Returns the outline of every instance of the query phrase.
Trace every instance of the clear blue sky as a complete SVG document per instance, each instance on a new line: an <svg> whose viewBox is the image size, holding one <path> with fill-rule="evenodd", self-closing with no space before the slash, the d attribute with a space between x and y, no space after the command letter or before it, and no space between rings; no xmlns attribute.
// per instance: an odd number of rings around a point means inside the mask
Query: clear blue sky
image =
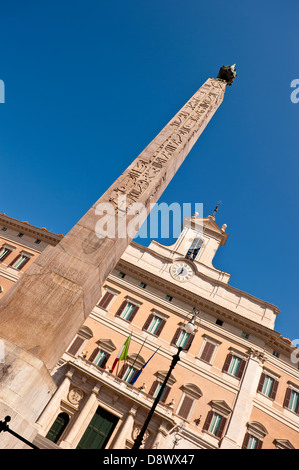
<svg viewBox="0 0 299 470"><path fill-rule="evenodd" d="M5 81L6 103L0 105L1 213L65 234L155 136L180 108L209 77L216 77L221 65L236 63L238 76L233 86L227 88L224 102L161 198L159 202L203 202L205 216L211 213L219 200L223 202L216 219L219 225L227 223L228 241L215 257L215 266L232 274L230 284L278 306L280 310L275 329L291 339L299 338L298 289L298 141L299 105L291 102L291 80L299 79L298 34L299 3L295 0L212 1L186 0L132 0L108 2L91 0L53 0L49 2L20 1L1 2L0 55L1 59L0 78Z"/></svg>

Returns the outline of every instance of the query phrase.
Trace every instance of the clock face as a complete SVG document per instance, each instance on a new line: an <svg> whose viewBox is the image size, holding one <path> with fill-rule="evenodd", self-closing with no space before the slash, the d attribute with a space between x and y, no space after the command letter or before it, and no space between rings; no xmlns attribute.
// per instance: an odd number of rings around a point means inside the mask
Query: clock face
<svg viewBox="0 0 299 470"><path fill-rule="evenodd" d="M186 281L190 279L194 274L194 272L191 266L187 263L183 261L181 261L173 263L170 269L170 273L174 279L181 281Z"/></svg>

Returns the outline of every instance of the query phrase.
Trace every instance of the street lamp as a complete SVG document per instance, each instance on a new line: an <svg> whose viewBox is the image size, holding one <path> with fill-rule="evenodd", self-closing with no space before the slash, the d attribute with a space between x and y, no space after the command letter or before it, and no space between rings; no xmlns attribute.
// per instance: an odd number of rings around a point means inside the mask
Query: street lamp
<svg viewBox="0 0 299 470"><path fill-rule="evenodd" d="M159 402L162 394L170 376L175 366L180 359L179 355L183 348L179 345L177 353L173 356L171 364L169 370L159 391L144 423L140 431L133 444L132 449L139 449L142 443L143 438L146 430L153 415L157 405ZM193 333L195 328L194 323L195 323L195 319L199 311L193 311L193 316L191 320L184 326L184 330L189 334Z"/></svg>

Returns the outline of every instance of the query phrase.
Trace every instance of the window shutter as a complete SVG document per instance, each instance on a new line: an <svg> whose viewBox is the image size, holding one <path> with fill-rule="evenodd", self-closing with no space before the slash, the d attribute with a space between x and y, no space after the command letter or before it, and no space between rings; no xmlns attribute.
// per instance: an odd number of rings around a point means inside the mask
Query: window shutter
<svg viewBox="0 0 299 470"><path fill-rule="evenodd" d="M223 371L226 372L228 371L232 358L233 357L231 353L229 353L226 358L223 368Z"/></svg>
<svg viewBox="0 0 299 470"><path fill-rule="evenodd" d="M263 444L262 440L258 440L257 443L256 449L261 449L262 448L262 444Z"/></svg>
<svg viewBox="0 0 299 470"><path fill-rule="evenodd" d="M159 336L166 322L165 320L162 320L155 334L158 336Z"/></svg>
<svg viewBox="0 0 299 470"><path fill-rule="evenodd" d="M299 399L298 399L296 408L295 413L298 414L299 414Z"/></svg>
<svg viewBox="0 0 299 470"><path fill-rule="evenodd" d="M129 366L127 365L129 364L124 364L122 367L118 376L120 378L122 378L124 375Z"/></svg>
<svg viewBox="0 0 299 470"><path fill-rule="evenodd" d="M261 392L264 384L265 378L266 377L265 373L262 373L260 379L257 390L257 392Z"/></svg>
<svg viewBox="0 0 299 470"><path fill-rule="evenodd" d="M88 360L91 362L95 362L94 361L100 350L100 349L98 346L97 349L96 347L90 356Z"/></svg>
<svg viewBox="0 0 299 470"><path fill-rule="evenodd" d="M24 266L26 265L30 258L28 256L21 264L18 269L20 270L23 269Z"/></svg>
<svg viewBox="0 0 299 470"><path fill-rule="evenodd" d="M78 352L79 349L82 345L84 341L84 339L78 336L76 338L71 345L67 351L69 354L74 355Z"/></svg>
<svg viewBox="0 0 299 470"><path fill-rule="evenodd" d="M107 307L114 295L112 293L108 292L106 292L100 301L98 305L100 307L104 309Z"/></svg>
<svg viewBox="0 0 299 470"><path fill-rule="evenodd" d="M242 446L242 449L247 449L248 444L249 442L250 434L247 432L246 432Z"/></svg>
<svg viewBox="0 0 299 470"><path fill-rule="evenodd" d="M147 330L151 322L154 317L154 315L152 314L150 314L144 324L143 328L141 329L146 330Z"/></svg>
<svg viewBox="0 0 299 470"><path fill-rule="evenodd" d="M270 396L270 398L274 400L276 396L278 385L278 381L276 380L274 380L271 391Z"/></svg>
<svg viewBox="0 0 299 470"><path fill-rule="evenodd" d="M238 379L242 379L241 378L243 374L246 363L246 361L242 359L236 376Z"/></svg>
<svg viewBox="0 0 299 470"><path fill-rule="evenodd" d="M204 431L208 431L209 427L210 426L213 415L214 414L212 410L210 410L207 415L206 421L205 422L203 428Z"/></svg>
<svg viewBox="0 0 299 470"><path fill-rule="evenodd" d="M110 358L110 354L106 354L106 355L101 365L100 366L101 368L105 368L108 360Z"/></svg>
<svg viewBox="0 0 299 470"><path fill-rule="evenodd" d="M153 396L159 382L156 380L155 380L152 385L148 393L148 395Z"/></svg>
<svg viewBox="0 0 299 470"><path fill-rule="evenodd" d="M182 330L183 329L179 328L176 331L176 332L171 342L171 344L176 345L176 343L179 337Z"/></svg>
<svg viewBox="0 0 299 470"><path fill-rule="evenodd" d="M128 320L131 322L134 318L139 309L138 305L137 307L136 305L131 314L132 315L130 315Z"/></svg>
<svg viewBox="0 0 299 470"><path fill-rule="evenodd" d="M227 419L223 417L221 419L219 428L217 433L217 437L221 438L223 433L223 432Z"/></svg>
<svg viewBox="0 0 299 470"><path fill-rule="evenodd" d="M188 416L192 406L194 400L187 396L185 396L178 412L178 415L183 418L186 419L187 419Z"/></svg>
<svg viewBox="0 0 299 470"><path fill-rule="evenodd" d="M284 401L283 407L288 408L290 400L291 393L291 389L289 388L287 388L287 389Z"/></svg>
<svg viewBox="0 0 299 470"><path fill-rule="evenodd" d="M189 350L190 347L195 336L195 334L190 334L190 335L185 346L184 350Z"/></svg>
<svg viewBox="0 0 299 470"><path fill-rule="evenodd" d="M123 311L125 308L127 304L127 301L123 301L116 313L115 315L118 316L120 316Z"/></svg>
<svg viewBox="0 0 299 470"><path fill-rule="evenodd" d="M206 342L204 349L201 356L201 359L207 362L210 362L211 358L215 348L215 345L209 342Z"/></svg>
<svg viewBox="0 0 299 470"><path fill-rule="evenodd" d="M170 392L171 388L168 386L166 386L166 388L164 392L161 401L160 399L161 403L165 403Z"/></svg>
<svg viewBox="0 0 299 470"><path fill-rule="evenodd" d="M16 263L15 262L20 258L20 255L17 255L9 265L10 266L14 266L12 265Z"/></svg>

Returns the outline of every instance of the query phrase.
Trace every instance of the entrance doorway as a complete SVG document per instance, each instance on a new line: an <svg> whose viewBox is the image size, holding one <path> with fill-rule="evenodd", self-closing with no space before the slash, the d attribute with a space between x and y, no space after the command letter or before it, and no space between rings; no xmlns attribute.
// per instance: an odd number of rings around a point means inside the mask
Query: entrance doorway
<svg viewBox="0 0 299 470"><path fill-rule="evenodd" d="M77 447L79 449L104 449L118 421L117 417L104 409L100 407L98 407L86 430L79 443Z"/></svg>

